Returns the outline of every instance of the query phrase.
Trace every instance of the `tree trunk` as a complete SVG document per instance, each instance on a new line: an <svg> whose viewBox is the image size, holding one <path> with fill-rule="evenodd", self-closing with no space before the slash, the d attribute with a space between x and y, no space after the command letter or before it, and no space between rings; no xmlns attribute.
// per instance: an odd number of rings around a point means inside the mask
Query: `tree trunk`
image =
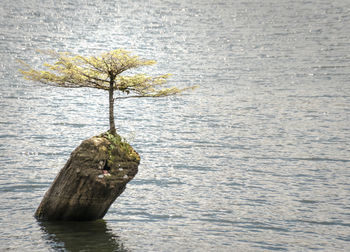
<svg viewBox="0 0 350 252"><path fill-rule="evenodd" d="M50 188L46 193L35 214L35 218L46 220L69 220L80 221L101 219L106 213L111 205L115 200L125 189L127 184L137 173L140 160L139 155L128 145L115 145L111 149L111 142L103 136L98 136L83 141L80 146L73 151L70 158L55 179Z"/></svg>
<svg viewBox="0 0 350 252"><path fill-rule="evenodd" d="M110 130L109 130L111 134L116 135L116 129L114 119L114 99L113 95L114 91L114 78L111 78L110 82L109 93L109 118Z"/></svg>

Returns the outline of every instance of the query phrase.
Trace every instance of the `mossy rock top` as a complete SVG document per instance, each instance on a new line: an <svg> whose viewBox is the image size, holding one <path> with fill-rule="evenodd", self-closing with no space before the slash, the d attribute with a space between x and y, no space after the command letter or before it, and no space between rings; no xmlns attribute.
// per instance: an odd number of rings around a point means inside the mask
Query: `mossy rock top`
<svg viewBox="0 0 350 252"><path fill-rule="evenodd" d="M107 132L83 141L82 144L71 154L74 156L78 155L79 162L88 164L86 166L95 170L97 175L103 174L102 171L108 171L109 176L103 176L104 180L131 180L136 174L135 168L140 164L140 156L120 135L112 135Z"/></svg>
<svg viewBox="0 0 350 252"><path fill-rule="evenodd" d="M108 140L109 144L108 149L109 156L109 160L111 164L115 162L122 161L140 162L140 157L136 151L128 144L126 140L119 135L118 134L114 135L113 135L108 132L106 132L97 137L96 141L100 141L102 137L103 138Z"/></svg>

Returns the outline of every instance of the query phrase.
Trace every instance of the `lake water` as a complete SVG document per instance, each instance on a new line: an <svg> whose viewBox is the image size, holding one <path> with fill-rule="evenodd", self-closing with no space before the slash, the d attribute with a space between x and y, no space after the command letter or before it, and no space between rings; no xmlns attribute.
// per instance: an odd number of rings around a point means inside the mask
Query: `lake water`
<svg viewBox="0 0 350 252"><path fill-rule="evenodd" d="M350 247L350 1L296 0L239 0L235 1L185 0L172 1L54 0L2 0L0 4L0 109L1 113L0 124L0 251L309 251L313 250L349 251ZM174 73L169 84L183 86L197 84L200 88L182 96L157 99L131 99L118 102L115 108L119 133L127 138L142 157L138 175L111 207L103 221L83 223L38 223L33 215L47 189L74 149L83 140L108 130L108 95L103 91L88 89L61 89L23 80L17 71L19 66L16 60L22 59L35 66L48 59L36 53L35 49L52 49L89 55L124 47L146 58L156 59L159 64L142 70L151 73Z"/></svg>

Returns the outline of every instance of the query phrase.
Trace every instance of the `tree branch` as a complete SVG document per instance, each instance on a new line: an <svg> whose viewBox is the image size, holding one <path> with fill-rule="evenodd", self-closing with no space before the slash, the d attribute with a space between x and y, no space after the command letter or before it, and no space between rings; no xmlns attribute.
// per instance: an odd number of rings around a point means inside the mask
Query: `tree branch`
<svg viewBox="0 0 350 252"><path fill-rule="evenodd" d="M95 65L83 57L81 55L79 58L85 62L87 64L91 66L96 70L101 73L107 72L103 69L101 68L99 68ZM99 60L95 57L92 57L97 61Z"/></svg>
<svg viewBox="0 0 350 252"><path fill-rule="evenodd" d="M148 98L152 97L156 97L158 96L146 95L136 95L132 96L126 96L113 98L116 100L121 100L131 98L140 98L144 97Z"/></svg>

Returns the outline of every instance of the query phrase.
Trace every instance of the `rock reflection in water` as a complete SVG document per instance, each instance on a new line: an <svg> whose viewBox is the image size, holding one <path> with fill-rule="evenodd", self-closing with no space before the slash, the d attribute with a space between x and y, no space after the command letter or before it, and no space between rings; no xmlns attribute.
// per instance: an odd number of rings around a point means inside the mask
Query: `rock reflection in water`
<svg viewBox="0 0 350 252"><path fill-rule="evenodd" d="M38 222L44 234L44 238L54 250L75 252L76 251L106 251L125 252L129 250L124 247L118 236L114 234L107 226L106 222L103 220L97 220L99 221L85 222Z"/></svg>

